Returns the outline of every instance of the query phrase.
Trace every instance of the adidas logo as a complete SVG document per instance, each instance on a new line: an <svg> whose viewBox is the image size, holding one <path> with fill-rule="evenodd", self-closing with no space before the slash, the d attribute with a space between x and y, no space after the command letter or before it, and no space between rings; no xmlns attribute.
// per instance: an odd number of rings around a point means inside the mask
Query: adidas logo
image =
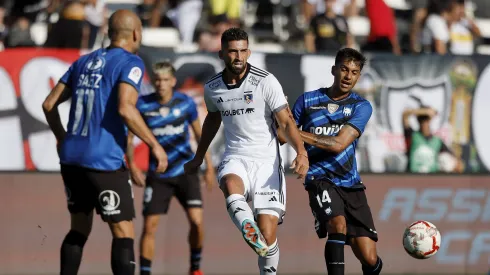
<svg viewBox="0 0 490 275"><path fill-rule="evenodd" d="M223 103L224 102L222 98L220 97L217 101L217 103Z"/></svg>
<svg viewBox="0 0 490 275"><path fill-rule="evenodd" d="M268 201L276 201L277 203L277 200L275 196L274 196Z"/></svg>
<svg viewBox="0 0 490 275"><path fill-rule="evenodd" d="M235 214L241 211L245 211L245 210L239 207L235 209L237 210L234 211L234 215L237 215Z"/></svg>
<svg viewBox="0 0 490 275"><path fill-rule="evenodd" d="M270 268L265 267L263 270L264 271L268 273L273 273L277 271L272 265Z"/></svg>

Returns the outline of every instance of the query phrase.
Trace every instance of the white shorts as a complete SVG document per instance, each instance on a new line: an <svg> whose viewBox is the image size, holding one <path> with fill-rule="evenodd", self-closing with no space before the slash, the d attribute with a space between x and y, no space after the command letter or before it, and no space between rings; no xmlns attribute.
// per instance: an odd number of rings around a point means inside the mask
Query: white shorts
<svg viewBox="0 0 490 275"><path fill-rule="evenodd" d="M218 167L218 173L217 177L219 183L223 176L230 174L234 174L240 177L244 184L245 191L244 195L248 202L252 201L252 206L255 217L259 214L266 214L273 215L279 218L279 224L282 223L286 210L286 186L284 174L284 170L278 157L275 163L251 160L233 156L227 156L222 161Z"/></svg>

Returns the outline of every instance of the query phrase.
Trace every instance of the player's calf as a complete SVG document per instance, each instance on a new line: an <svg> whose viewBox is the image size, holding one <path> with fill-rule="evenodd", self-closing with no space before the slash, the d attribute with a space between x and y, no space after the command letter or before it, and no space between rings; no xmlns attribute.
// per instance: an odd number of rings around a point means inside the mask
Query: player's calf
<svg viewBox="0 0 490 275"><path fill-rule="evenodd" d="M344 254L344 247L346 240L346 221L344 216L336 216L328 221L328 238L325 246L324 255L329 275L343 275L345 271Z"/></svg>
<svg viewBox="0 0 490 275"><path fill-rule="evenodd" d="M151 268L152 260L154 255L155 237L158 225L159 217L158 215L147 215L145 217L143 231L141 235L140 244L140 275L151 275Z"/></svg>
<svg viewBox="0 0 490 275"><path fill-rule="evenodd" d="M381 259L377 254L376 244L375 241L368 237L357 237L351 239L351 247L356 257L358 258L362 265L363 275L379 275L383 267L383 263Z"/></svg>
<svg viewBox="0 0 490 275"><path fill-rule="evenodd" d="M189 239L190 251L191 249L190 258L190 270L191 272L200 270L200 266L202 250L202 247L204 232L202 213L202 208L198 207L194 207L196 208L191 208L187 209L189 222L190 224Z"/></svg>
<svg viewBox="0 0 490 275"><path fill-rule="evenodd" d="M68 275L77 274L80 266L83 253L83 249L89 235L91 231L93 218L93 212L90 212L88 215L82 212L78 213L70 214L71 222L71 229L65 237L62 244L60 251L61 260L60 273L62 275Z"/></svg>
<svg viewBox="0 0 490 275"><path fill-rule="evenodd" d="M259 228L263 235L268 245L268 251L267 255L263 256L259 256L258 262L260 273L262 275L275 275L277 272L280 257L279 248L277 240L277 227L278 223L279 215L272 210L264 210L270 212L270 214L265 214L263 210L261 215L260 212L257 218Z"/></svg>
<svg viewBox="0 0 490 275"><path fill-rule="evenodd" d="M113 237L111 252L111 267L114 275L133 275L135 271L134 241L134 230L132 221L120 221L122 222L110 223L109 224Z"/></svg>

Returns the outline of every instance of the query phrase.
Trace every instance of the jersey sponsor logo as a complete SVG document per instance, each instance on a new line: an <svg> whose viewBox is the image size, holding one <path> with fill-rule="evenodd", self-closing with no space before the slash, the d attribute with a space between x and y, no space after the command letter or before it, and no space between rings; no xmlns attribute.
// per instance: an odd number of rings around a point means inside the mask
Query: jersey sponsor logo
<svg viewBox="0 0 490 275"><path fill-rule="evenodd" d="M161 113L153 111L149 111L151 112L146 112L142 113L145 115L143 116L152 117L160 116L161 114Z"/></svg>
<svg viewBox="0 0 490 275"><path fill-rule="evenodd" d="M244 99L242 98L230 98L225 100L224 101L222 97L219 97L219 100L218 98L217 103L232 102L241 101Z"/></svg>
<svg viewBox="0 0 490 275"><path fill-rule="evenodd" d="M135 83L138 84L142 76L142 70L138 67L133 67L130 71L128 77L131 80Z"/></svg>
<svg viewBox="0 0 490 275"><path fill-rule="evenodd" d="M274 191L260 191L255 192L255 195L274 195L277 193Z"/></svg>
<svg viewBox="0 0 490 275"><path fill-rule="evenodd" d="M169 113L169 108L167 107L162 107L159 109L159 113L162 117L166 117Z"/></svg>
<svg viewBox="0 0 490 275"><path fill-rule="evenodd" d="M329 103L327 106L327 108L328 112L332 114L332 113L336 112L339 107L339 105L337 104L333 104Z"/></svg>
<svg viewBox="0 0 490 275"><path fill-rule="evenodd" d="M250 75L247 81L252 85L254 86L258 86L258 85L260 81L260 79L256 78L252 75Z"/></svg>
<svg viewBox="0 0 490 275"><path fill-rule="evenodd" d="M88 62L86 66L87 66L87 70L92 71L96 71L102 69L105 65L105 59L102 57L96 57Z"/></svg>
<svg viewBox="0 0 490 275"><path fill-rule="evenodd" d="M309 109L314 110L323 110L328 108L324 106L323 106L310 106Z"/></svg>
<svg viewBox="0 0 490 275"><path fill-rule="evenodd" d="M337 134L344 125L343 124L341 125L336 124L326 127L325 126L321 127L310 127L310 133L312 133L318 135L325 135L329 136Z"/></svg>
<svg viewBox="0 0 490 275"><path fill-rule="evenodd" d="M221 111L222 116L233 116L246 114L253 113L255 108L245 108L247 109L241 108L243 109L239 109L227 110Z"/></svg>
<svg viewBox="0 0 490 275"><path fill-rule="evenodd" d="M160 136L173 135L182 134L184 131L184 124L182 124L178 126L168 125L164 126L166 127L160 128L156 128L152 131L155 136Z"/></svg>
<svg viewBox="0 0 490 275"><path fill-rule="evenodd" d="M99 196L99 202L101 206L103 211L101 212L105 215L115 215L120 214L121 211L117 209L119 206L120 202L120 198L117 192L116 192L112 190L106 190L102 192L101 192Z"/></svg>
<svg viewBox="0 0 490 275"><path fill-rule="evenodd" d="M101 81L103 76L99 74L88 74L90 75L81 74L79 77L77 85L77 87L82 88L80 87L91 88L100 88L99 84Z"/></svg>

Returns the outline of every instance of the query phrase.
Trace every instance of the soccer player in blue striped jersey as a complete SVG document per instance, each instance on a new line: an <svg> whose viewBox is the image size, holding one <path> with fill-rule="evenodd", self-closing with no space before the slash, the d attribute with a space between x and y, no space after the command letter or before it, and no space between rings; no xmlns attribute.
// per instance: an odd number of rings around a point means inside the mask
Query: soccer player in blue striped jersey
<svg viewBox="0 0 490 275"><path fill-rule="evenodd" d="M368 101L352 91L360 75L366 60L362 54L353 49L346 48L339 51L336 56L335 63L331 70L334 77L334 82L331 87L318 89L304 93L296 100L292 113L298 127L302 127L301 135L308 153L310 167L305 180L305 188L309 194L310 207L315 218L315 228L319 238L324 238L328 236L324 251L327 268L329 275L344 275L344 244L350 245L354 253L361 263L364 275L376 275L380 273L382 266L382 260L377 256L376 243L378 239L369 205L368 205L363 184L356 165L355 148L372 114L372 106Z"/></svg>
<svg viewBox="0 0 490 275"><path fill-rule="evenodd" d="M192 98L184 94L174 90L176 83L175 70L170 62L165 61L155 64L153 69L155 93L140 97L137 106L146 123L167 153L169 165L165 173L157 173L157 161L150 154L149 163L149 169L146 180L146 185L142 171L134 164L133 149L133 135L129 133L127 154L133 181L139 186L145 186L143 211L144 219L144 225L141 237L140 256L140 275L151 275L151 265L154 254L155 235L160 216L167 213L171 199L174 195L186 211L190 226L189 238L190 252L190 275L202 275L200 264L203 239L202 208L202 202L199 178L197 174L184 174L184 164L195 156L191 146L189 127L198 142L201 136L201 125L198 115L197 106ZM203 177L209 189L217 181L209 152L206 156L206 171Z"/></svg>
<svg viewBox="0 0 490 275"><path fill-rule="evenodd" d="M61 275L70 275L77 274L81 261L84 246L92 227L94 207L104 221L108 223L112 233L111 267L114 274L121 275L134 274L135 267L134 252L134 229L133 225L134 209L131 181L124 160L127 138L127 127L147 144L158 163L157 170L163 172L168 164L165 152L144 122L136 107L139 92L144 71L143 61L136 54L141 43L142 28L140 19L132 12L127 10L117 10L109 20L110 46L80 57L62 77L42 104L47 121L57 140L62 173L71 220L71 229L64 239L61 249ZM71 98L71 106L67 130L62 126L57 106Z"/></svg>

